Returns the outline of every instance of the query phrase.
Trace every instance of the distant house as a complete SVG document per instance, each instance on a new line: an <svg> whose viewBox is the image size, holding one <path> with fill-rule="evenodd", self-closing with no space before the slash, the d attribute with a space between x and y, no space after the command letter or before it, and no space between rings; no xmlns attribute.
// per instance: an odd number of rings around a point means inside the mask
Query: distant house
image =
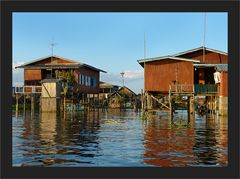
<svg viewBox="0 0 240 179"><path fill-rule="evenodd" d="M99 95L100 99L106 99L112 94L117 91L119 91L117 90L121 87L117 85L113 85L109 83L103 82L100 81L99 88L100 88L99 91Z"/></svg>
<svg viewBox="0 0 240 179"><path fill-rule="evenodd" d="M71 87L74 94L95 94L99 93L99 86L100 72L106 73L105 71L89 65L61 57L55 56L48 56L24 64L15 68L24 68L24 86L36 86L41 85L41 81L45 79L60 79L66 83L70 89Z"/></svg>
<svg viewBox="0 0 240 179"><path fill-rule="evenodd" d="M131 90L125 86L122 87L117 91L113 93L113 94L109 96L109 107L112 108L131 108L133 107L133 103L137 95Z"/></svg>

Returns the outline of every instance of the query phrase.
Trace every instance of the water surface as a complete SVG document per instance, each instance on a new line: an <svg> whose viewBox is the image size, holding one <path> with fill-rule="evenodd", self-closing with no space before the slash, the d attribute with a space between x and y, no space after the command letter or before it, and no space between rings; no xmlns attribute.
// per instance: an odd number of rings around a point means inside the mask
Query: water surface
<svg viewBox="0 0 240 179"><path fill-rule="evenodd" d="M227 118L215 116L201 116L195 115L195 118L188 119L187 111L177 111L173 121L169 120L168 113L158 113L154 115L149 115L147 119L143 119L140 112L138 113L131 110L122 111L118 110L103 111L86 113L82 111L73 113L69 112L64 115L57 115L53 113L35 113L34 117L28 110L24 115L20 113L16 118L14 111L12 116L13 128L13 155L12 166L19 166L79 167L100 167L104 166L129 167L146 167L160 166L164 167L199 166L207 167L214 166L227 166L228 162L228 131Z"/></svg>

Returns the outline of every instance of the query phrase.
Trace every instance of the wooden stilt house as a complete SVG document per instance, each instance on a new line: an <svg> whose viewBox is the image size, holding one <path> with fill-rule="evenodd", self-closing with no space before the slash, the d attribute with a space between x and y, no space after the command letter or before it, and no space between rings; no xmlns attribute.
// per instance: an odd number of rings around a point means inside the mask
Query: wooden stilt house
<svg viewBox="0 0 240 179"><path fill-rule="evenodd" d="M45 79L61 79L64 83L64 88L67 88L69 92L70 92L75 96L79 97L80 96L85 96L88 94L99 94L99 86L100 72L107 73L102 70L92 66L61 57L55 56L48 56L24 64L15 68L24 68L24 86L37 86L41 85L41 81ZM26 91L33 88L25 88Z"/></svg>
<svg viewBox="0 0 240 179"><path fill-rule="evenodd" d="M219 96L221 91L225 91L224 94L226 94L227 86L227 79L226 74L222 72L223 79L218 85L214 79L214 74L220 66L221 64L227 66L228 60L227 53L220 51L204 47L200 47L195 49L190 50L173 55L169 56L150 58L138 60L138 62L144 69L144 88L146 93L155 96L153 95L167 96L174 93L189 95L202 95L206 96L211 95ZM219 85L221 87L219 90Z"/></svg>

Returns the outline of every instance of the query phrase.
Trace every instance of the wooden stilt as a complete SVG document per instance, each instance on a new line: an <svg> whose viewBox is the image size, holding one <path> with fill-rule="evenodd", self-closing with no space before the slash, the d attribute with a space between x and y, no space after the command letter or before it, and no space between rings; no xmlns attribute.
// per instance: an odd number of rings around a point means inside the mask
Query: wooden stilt
<svg viewBox="0 0 240 179"><path fill-rule="evenodd" d="M23 111L25 114L26 108L26 96L27 95L23 94L24 101L23 102Z"/></svg>
<svg viewBox="0 0 240 179"><path fill-rule="evenodd" d="M170 118L171 122L173 122L173 115L172 102L172 98L170 90L169 93L169 104Z"/></svg>
<svg viewBox="0 0 240 179"><path fill-rule="evenodd" d="M19 100L19 96L20 95L16 94L16 119L18 116L18 106Z"/></svg>
<svg viewBox="0 0 240 179"><path fill-rule="evenodd" d="M35 96L33 93L31 96L31 114L33 117L35 110Z"/></svg>
<svg viewBox="0 0 240 179"><path fill-rule="evenodd" d="M195 108L194 99L194 95L190 97L190 114L194 116L195 114Z"/></svg>

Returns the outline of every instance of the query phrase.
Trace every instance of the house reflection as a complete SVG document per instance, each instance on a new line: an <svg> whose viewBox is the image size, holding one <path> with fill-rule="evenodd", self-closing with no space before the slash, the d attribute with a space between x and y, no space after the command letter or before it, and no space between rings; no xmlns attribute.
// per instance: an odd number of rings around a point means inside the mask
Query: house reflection
<svg viewBox="0 0 240 179"><path fill-rule="evenodd" d="M199 130L198 129L197 134L195 137L196 142L193 149L195 157L196 156L197 156L199 164L208 165L216 165L221 164L219 165L223 166L227 164L227 153L219 152L221 150L226 150L227 146L227 129L225 121L226 121L226 117L210 116L206 116L205 127L205 129Z"/></svg>
<svg viewBox="0 0 240 179"><path fill-rule="evenodd" d="M224 149L227 151L229 150L226 150L228 147L228 120L226 116L219 116L219 137L217 139L218 147L222 149ZM222 166L226 166L228 163L228 153L218 152L217 155L218 156L217 158L218 164Z"/></svg>
<svg viewBox="0 0 240 179"><path fill-rule="evenodd" d="M161 120L156 119L148 123L145 129L145 133L144 138L145 142L144 145L145 149L144 156L144 163L152 165L164 167L183 166L194 165L196 161L195 162L195 157L192 149L195 143L194 137L195 133L194 128L192 128L192 120L189 127L182 127L174 126L174 129L172 125L168 118L165 119L159 119Z"/></svg>
<svg viewBox="0 0 240 179"><path fill-rule="evenodd" d="M46 150L41 150L43 154L44 153L55 154L57 153L56 148L56 143L55 138L57 134L56 128L57 124L57 113L54 112L50 113L44 112L46 113L40 113L39 132L39 137L41 145L41 148L48 149Z"/></svg>

